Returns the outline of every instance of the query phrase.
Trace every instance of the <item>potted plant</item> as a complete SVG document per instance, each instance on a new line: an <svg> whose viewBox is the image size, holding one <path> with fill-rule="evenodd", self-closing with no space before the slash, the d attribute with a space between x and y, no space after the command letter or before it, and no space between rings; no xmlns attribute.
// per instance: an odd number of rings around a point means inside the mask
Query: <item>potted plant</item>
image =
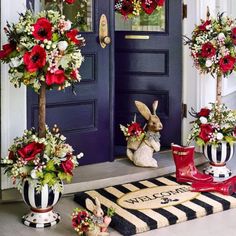
<svg viewBox="0 0 236 236"><path fill-rule="evenodd" d="M231 171L226 167L226 163L231 159L234 153L234 145L236 141L236 112L231 110L227 108L224 104L212 103L209 107L203 108L198 112L192 111L191 115L197 119L193 122L193 126L191 130L191 133L188 138L188 143L195 141L199 146L203 147L203 152L205 156L209 161L210 165L205 171L205 172L214 176L215 177L228 177L231 175Z"/></svg>
<svg viewBox="0 0 236 236"><path fill-rule="evenodd" d="M50 90L55 89L61 90L69 86L73 88L75 84L79 82L81 78L78 70L83 60L80 48L84 45L84 38L80 35L76 25L65 19L61 12L49 10L34 14L30 11L20 14L19 21L14 24L7 23L7 25L4 29L8 39L8 43L3 46L3 50L0 51L0 59L2 62L9 63L9 78L11 83L16 87L20 87L22 84L32 88L35 92L39 94L39 115L38 132L33 128L24 132L23 136L15 139L13 144L9 149L9 155L1 161L6 168L6 173L12 178L14 182L18 181L18 187L22 190L23 198L27 204L31 206L31 213L23 217L24 224L34 227L47 227L56 224L60 218L59 214L52 211L52 207L57 203L63 189L61 181L66 180L70 181L72 177L72 171L78 164L78 158L82 157L82 153L77 156L73 155L73 150L71 146L65 142L65 137L57 132L58 128L53 129L56 132L50 132L45 123L46 115L46 89ZM66 0L67 4L72 4L72 1Z"/></svg>
<svg viewBox="0 0 236 236"><path fill-rule="evenodd" d="M196 26L192 33L192 37L186 39L185 43L189 46L195 67L203 74L211 74L216 80L216 104L211 104L213 105L210 111L210 117L198 117L197 121L195 122L192 131L192 139L196 138L197 144L204 145L204 155L211 161L211 166L205 171L216 177L228 177L232 172L225 167L225 161L219 161L220 156L219 151L221 150L225 150L225 145L229 145L232 152L234 147L233 144L234 139L231 139L233 133L231 132L234 127L234 121L230 124L228 119L226 124L231 126L229 130L221 129L218 138L222 138L222 140L213 140L212 138L208 140L202 140L198 135L213 133L215 136L216 128L225 122L222 114L232 115L231 119L235 120L235 113L228 110L222 103L222 78L230 75L234 71L236 71L236 20L226 16L223 14L218 14L216 18L210 18L209 8L208 11L206 20L201 20L201 24ZM215 154L217 151L218 161L215 162L211 160L210 156ZM206 122L205 124L201 124L201 121ZM207 122L210 122L210 127ZM220 145L221 142L225 144ZM208 153L212 152L212 154Z"/></svg>
<svg viewBox="0 0 236 236"><path fill-rule="evenodd" d="M210 18L209 9L207 15L207 20L201 20L201 24L196 26L192 33L192 38L186 38L185 43L188 45L191 52L191 57L193 58L195 67L203 74L210 74L214 77L216 77L216 100L220 105L222 97L222 77L226 77L230 75L233 71L236 71L236 30L236 20L226 16L222 13L223 14L218 14L216 18Z"/></svg>

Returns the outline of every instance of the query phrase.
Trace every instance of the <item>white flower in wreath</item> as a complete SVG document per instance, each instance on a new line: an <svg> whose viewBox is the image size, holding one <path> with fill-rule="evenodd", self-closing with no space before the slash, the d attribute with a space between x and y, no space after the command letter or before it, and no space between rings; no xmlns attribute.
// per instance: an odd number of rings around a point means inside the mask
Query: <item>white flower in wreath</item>
<svg viewBox="0 0 236 236"><path fill-rule="evenodd" d="M224 32L223 34L222 32L218 34L218 40L222 41L226 38L224 34Z"/></svg>
<svg viewBox="0 0 236 236"><path fill-rule="evenodd" d="M208 68L212 66L213 63L212 60L208 60L210 59L206 60L206 64L205 62L206 67L208 67Z"/></svg>
<svg viewBox="0 0 236 236"><path fill-rule="evenodd" d="M15 68L21 65L23 61L24 60L20 60L20 59L16 57L17 58L12 58L10 63L11 67Z"/></svg>
<svg viewBox="0 0 236 236"><path fill-rule="evenodd" d="M200 116L200 121L202 124L206 124L208 122L207 118L202 116L201 118Z"/></svg>
<svg viewBox="0 0 236 236"><path fill-rule="evenodd" d="M70 22L72 21L69 20L65 21L65 27L64 27L66 31L70 30L71 28L72 23Z"/></svg>
<svg viewBox="0 0 236 236"><path fill-rule="evenodd" d="M68 45L69 44L65 41L61 41L59 42L58 43L58 47L60 51L65 51L67 49Z"/></svg>
<svg viewBox="0 0 236 236"><path fill-rule="evenodd" d="M222 133L217 133L216 137L217 139L218 140L222 140L224 136L223 135Z"/></svg>

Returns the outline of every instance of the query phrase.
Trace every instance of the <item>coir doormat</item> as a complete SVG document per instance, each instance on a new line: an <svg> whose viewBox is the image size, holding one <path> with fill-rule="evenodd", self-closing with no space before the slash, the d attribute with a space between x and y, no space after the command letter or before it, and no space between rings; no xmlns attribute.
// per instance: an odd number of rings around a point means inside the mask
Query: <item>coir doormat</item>
<svg viewBox="0 0 236 236"><path fill-rule="evenodd" d="M189 185L185 184L178 184L174 176L168 176L166 177L160 177L119 185L109 187L75 194L74 200L82 206L85 207L85 199L89 198L93 200L96 196L100 200L104 212L106 212L107 208L112 207L116 209L116 215L112 218L111 227L112 227L123 235L132 235L150 230L159 228L185 221L197 218L236 207L236 193L232 196L226 196L216 193L193 193L189 191Z"/></svg>

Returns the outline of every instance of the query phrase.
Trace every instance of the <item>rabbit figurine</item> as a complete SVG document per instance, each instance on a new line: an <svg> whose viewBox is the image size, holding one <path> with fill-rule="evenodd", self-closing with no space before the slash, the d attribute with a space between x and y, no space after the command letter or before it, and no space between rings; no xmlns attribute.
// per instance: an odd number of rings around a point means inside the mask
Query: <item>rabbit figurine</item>
<svg viewBox="0 0 236 236"><path fill-rule="evenodd" d="M147 121L147 131L146 136L142 141L137 149L134 151L128 148L127 149L127 155L128 157L135 165L143 167L158 167L157 161L153 158L153 155L154 151L157 152L160 150L160 135L159 131L162 130L163 126L159 118L156 114L156 112L158 105L158 101L154 101L153 104L153 115L147 106L143 103L139 101L135 101L135 104L138 110L141 114Z"/></svg>
<svg viewBox="0 0 236 236"><path fill-rule="evenodd" d="M108 236L109 234L107 231L107 230L109 223L108 224L104 222L104 213L101 207L100 201L99 201L97 197L95 199L95 205L92 200L88 198L85 200L86 208L93 213L92 219L95 225L94 229L86 233L87 236Z"/></svg>

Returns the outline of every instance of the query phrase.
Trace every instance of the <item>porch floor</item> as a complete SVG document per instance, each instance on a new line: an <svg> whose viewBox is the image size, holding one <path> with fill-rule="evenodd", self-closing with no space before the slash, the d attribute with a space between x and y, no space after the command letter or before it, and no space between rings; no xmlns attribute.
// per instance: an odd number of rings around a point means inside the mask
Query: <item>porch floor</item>
<svg viewBox="0 0 236 236"><path fill-rule="evenodd" d="M72 209L79 206L73 200L73 196L67 193L72 193L89 189L98 188L121 183L153 177L174 172L175 168L169 152L165 152L157 155L159 169L134 167L127 159L120 159L110 163L104 163L80 167L75 174L73 183L66 185L65 190L67 194L63 197L55 208L61 215L62 219L60 223L52 228L38 229L28 228L21 223L21 216L28 212L27 206L22 202L13 202L3 201L0 205L0 236L15 236L17 232L17 236L37 236L48 235L53 236L76 235L71 226L70 216ZM234 209L186 222L155 230L150 231L139 235L146 236L152 236L156 235L161 236L186 236L190 234L193 236L205 236L212 235L216 236L229 235L234 235L236 230L235 221L236 209ZM204 163L205 159L201 155L197 155L195 162L198 164ZM235 156L229 164L229 166L236 174L236 162L234 161ZM110 229L111 236L121 235L112 229Z"/></svg>

